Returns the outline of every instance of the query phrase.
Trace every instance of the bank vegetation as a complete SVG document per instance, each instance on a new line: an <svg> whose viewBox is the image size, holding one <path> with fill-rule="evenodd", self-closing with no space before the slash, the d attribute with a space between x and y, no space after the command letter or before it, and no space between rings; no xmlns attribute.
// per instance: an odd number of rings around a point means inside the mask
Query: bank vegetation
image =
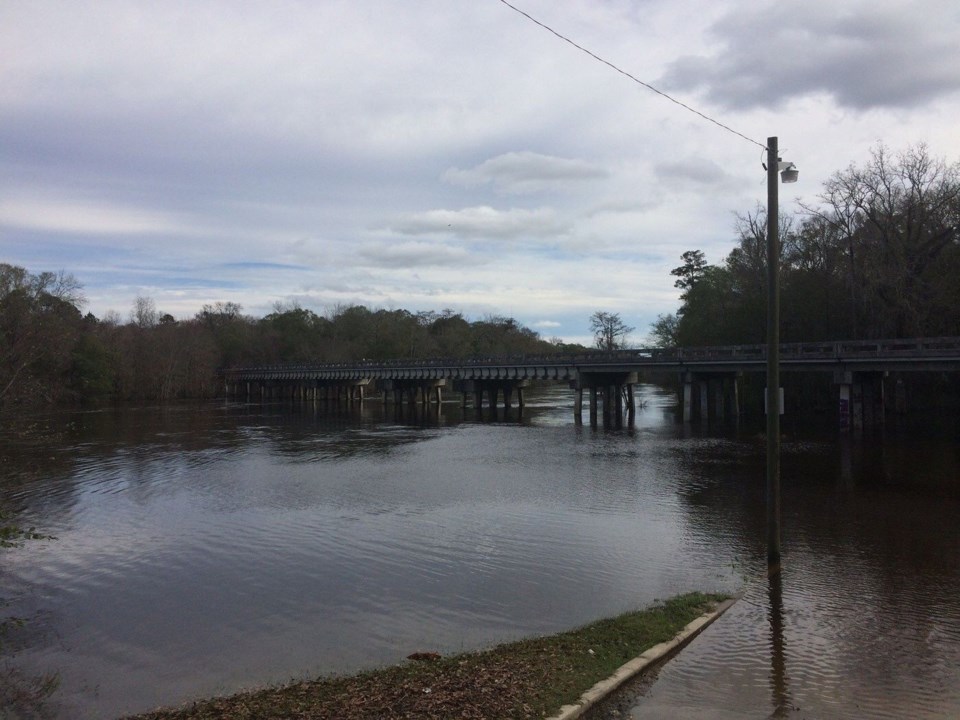
<svg viewBox="0 0 960 720"><path fill-rule="evenodd" d="M691 592L650 608L601 621L569 632L508 643L483 652L444 657L429 652L417 653L407 663L353 676L316 679L197 702L178 709L161 710L137 716L136 720L263 720L286 718L353 720L389 720L409 718L445 720L452 718L502 720L542 718L556 714L563 705L573 703L588 689L649 648L673 638L685 626L726 598Z"/></svg>

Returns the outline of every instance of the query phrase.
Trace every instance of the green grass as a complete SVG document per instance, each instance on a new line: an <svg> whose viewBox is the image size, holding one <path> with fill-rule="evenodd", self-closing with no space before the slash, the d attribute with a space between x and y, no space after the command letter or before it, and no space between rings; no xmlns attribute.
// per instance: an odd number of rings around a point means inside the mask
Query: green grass
<svg viewBox="0 0 960 720"><path fill-rule="evenodd" d="M138 716L140 720L197 720L291 718L326 718L344 720L403 718L540 718L556 713L562 705L572 703L585 691L652 646L673 638L682 628L726 597L694 593L680 596L653 607L607 619L567 632L512 642L485 651L420 662L412 662L347 677L324 678L203 701L179 709L165 710Z"/></svg>

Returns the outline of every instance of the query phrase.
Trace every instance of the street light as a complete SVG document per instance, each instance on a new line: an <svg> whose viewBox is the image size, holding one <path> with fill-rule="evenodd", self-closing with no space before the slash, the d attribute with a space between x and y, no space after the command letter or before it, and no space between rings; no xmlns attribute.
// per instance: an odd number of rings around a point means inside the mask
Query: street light
<svg viewBox="0 0 960 720"><path fill-rule="evenodd" d="M797 182L799 173L799 171L793 163L778 160L778 169L780 170L781 180L784 183L792 183Z"/></svg>
<svg viewBox="0 0 960 720"><path fill-rule="evenodd" d="M779 264L780 255L778 193L779 182L792 183L798 180L798 170L793 163L782 161L779 156L778 137L769 137L767 143L767 161L765 165L767 172L768 205L767 212L767 275L768 281L767 314L767 385L766 389L767 427L766 431L767 443L766 481L767 487L767 535L768 575L775 575L780 572L781 564L780 518L781 512L780 479L780 415L779 368Z"/></svg>

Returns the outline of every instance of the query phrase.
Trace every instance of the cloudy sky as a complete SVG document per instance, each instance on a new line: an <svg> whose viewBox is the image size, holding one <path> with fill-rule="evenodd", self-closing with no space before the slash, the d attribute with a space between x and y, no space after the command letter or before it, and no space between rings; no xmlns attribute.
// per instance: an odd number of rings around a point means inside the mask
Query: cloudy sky
<svg viewBox="0 0 960 720"><path fill-rule="evenodd" d="M0 260L38 271L65 269L83 282L93 314L128 313L136 295L152 297L161 311L189 318L205 303L232 300L256 317L290 301L323 314L345 303L413 311L452 308L475 320L490 314L512 316L548 337L587 341L588 317L596 310L619 312L641 342L653 318L678 306L670 272L686 249L703 249L711 262L720 262L734 245L733 217L766 201L761 147L769 135L778 135L783 156L800 167L800 183L782 187L781 206L789 210L794 196L812 200L829 174L865 159L878 141L896 150L921 142L951 162L960 158L960 5L954 0L748 0L511 0L516 6L614 64L748 137L737 136L678 106L577 50L497 0L136 1L6 0L0 5Z"/></svg>

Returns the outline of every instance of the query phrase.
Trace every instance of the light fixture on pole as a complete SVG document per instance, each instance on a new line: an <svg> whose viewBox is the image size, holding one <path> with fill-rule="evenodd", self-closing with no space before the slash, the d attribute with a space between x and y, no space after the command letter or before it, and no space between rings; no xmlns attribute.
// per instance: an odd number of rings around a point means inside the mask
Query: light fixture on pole
<svg viewBox="0 0 960 720"><path fill-rule="evenodd" d="M781 563L780 517L781 513L780 478L780 421L779 362L780 299L779 286L780 241L779 236L779 182L792 183L798 180L798 170L793 163L782 161L779 156L778 137L769 137L767 143L767 161L764 167L767 171L768 206L767 211L767 380L766 397L767 417L766 431L767 447L766 470L768 574L773 575L780 573Z"/></svg>
<svg viewBox="0 0 960 720"><path fill-rule="evenodd" d="M797 182L798 178L799 172L795 165L790 162L785 162L778 159L778 170L780 171L781 181L784 183L792 183Z"/></svg>

